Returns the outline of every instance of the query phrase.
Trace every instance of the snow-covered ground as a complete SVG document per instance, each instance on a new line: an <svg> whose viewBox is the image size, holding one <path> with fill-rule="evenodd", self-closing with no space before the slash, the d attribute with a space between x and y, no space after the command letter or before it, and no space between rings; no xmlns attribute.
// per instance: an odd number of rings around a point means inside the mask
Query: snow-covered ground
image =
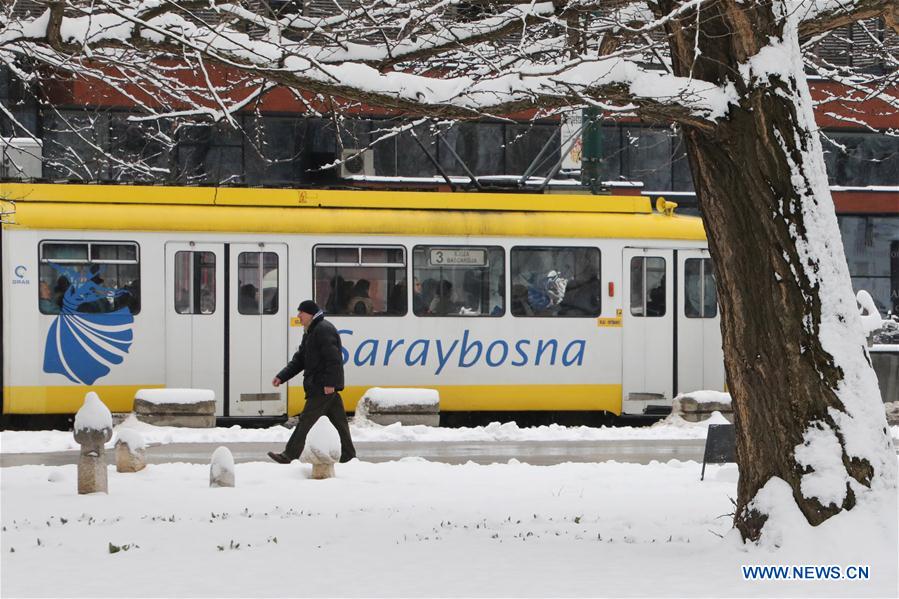
<svg viewBox="0 0 899 599"><path fill-rule="evenodd" d="M762 546L744 546L730 526L738 475L736 465L708 466L704 482L699 482L700 463L675 461L645 465L614 463L535 466L519 463L447 465L412 457L389 463L354 462L337 466L337 479L312 481L308 464L237 463L235 488L208 488L209 465L152 464L140 473L124 474L109 468L109 495L76 495L77 467L20 466L0 469L2 544L0 596L155 596L854 596L897 596L897 504L893 493L811 530L776 484L770 491L775 508ZM356 440L558 440L660 438L702 438L708 427L676 421L642 429L603 429L498 425L471 429L353 426ZM126 421L116 429L138 428L148 442L286 441L288 429L173 429ZM812 565L868 567L868 580L744 581L742 565L798 566ZM2 452L67 449L72 433L2 433Z"/></svg>
<svg viewBox="0 0 899 599"><path fill-rule="evenodd" d="M516 463L453 466L409 458L400 461L376 464L357 461L338 466L335 480L309 480L310 466L258 462L236 465L236 488L208 488L208 466L183 464L151 465L135 475L109 471L109 495L76 495L76 467L27 466L2 469L2 596L161 597L308 596L896 596L896 498L881 498L884 505L859 510L813 530L799 523L801 518L782 496L768 546L743 546L729 526L738 473L735 465L711 466L703 483L696 462L571 464L543 467ZM867 565L869 581L745 581L741 565Z"/></svg>
<svg viewBox="0 0 899 599"><path fill-rule="evenodd" d="M723 424L728 422L719 414L715 412L710 419L699 423L689 423L675 415L650 427L568 427L556 425L533 427L520 427L514 423L495 423L485 426L469 428L447 428L399 425L381 426L367 422L357 424L351 421L351 431L354 441L370 442L478 442L501 441L584 441L705 439L709 424ZM114 428L114 436L106 447L113 447L119 432L125 429L139 432L147 444L184 443L225 443L258 442L286 443L292 430L281 425L263 429L243 428L239 426L199 429L153 426L130 417ZM79 448L70 431L2 431L0 435L0 453L24 453L75 450ZM899 426L892 426L891 431L893 439L899 442Z"/></svg>

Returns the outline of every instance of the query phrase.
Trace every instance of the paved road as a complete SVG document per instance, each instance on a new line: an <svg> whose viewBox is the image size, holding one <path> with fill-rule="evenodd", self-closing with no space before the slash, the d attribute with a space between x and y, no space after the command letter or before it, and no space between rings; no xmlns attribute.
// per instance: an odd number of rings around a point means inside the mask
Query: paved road
<svg viewBox="0 0 899 599"><path fill-rule="evenodd" d="M470 461L481 464L504 462L514 458L522 462L537 465L550 465L567 462L592 462L613 461L645 464L653 460L702 460L705 440L562 441L536 442L358 442L356 446L359 459L371 462L380 462L396 460L406 457L420 457L430 461L458 464ZM284 446L279 443L176 443L149 447L147 451L147 463L169 463L173 462L208 463L213 451L222 444L231 450L236 462L247 462L267 460L266 451L280 451ZM77 463L78 451L60 452L17 454L0 454L0 467L27 465L64 465ZM114 451L106 451L110 463L114 463Z"/></svg>

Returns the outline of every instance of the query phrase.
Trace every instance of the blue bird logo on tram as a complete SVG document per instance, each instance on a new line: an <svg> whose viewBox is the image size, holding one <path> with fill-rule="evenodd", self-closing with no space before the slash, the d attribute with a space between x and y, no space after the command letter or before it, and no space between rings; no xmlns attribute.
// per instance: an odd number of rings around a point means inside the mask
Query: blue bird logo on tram
<svg viewBox="0 0 899 599"><path fill-rule="evenodd" d="M121 364L129 351L133 337L133 316L128 308L111 309L115 299L128 294L127 290L103 286L100 268L95 264L85 273L51 263L51 265L68 283L59 312L48 331L45 347L43 369L46 373L63 375L74 383L90 385L110 372L111 366Z"/></svg>

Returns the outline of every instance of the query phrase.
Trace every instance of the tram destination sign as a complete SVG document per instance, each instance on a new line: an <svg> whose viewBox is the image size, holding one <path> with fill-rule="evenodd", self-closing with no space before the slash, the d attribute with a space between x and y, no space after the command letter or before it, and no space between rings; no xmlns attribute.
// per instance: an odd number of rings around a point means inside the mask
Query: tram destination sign
<svg viewBox="0 0 899 599"><path fill-rule="evenodd" d="M484 249L462 248L430 248L429 263L434 266L487 266L487 251Z"/></svg>

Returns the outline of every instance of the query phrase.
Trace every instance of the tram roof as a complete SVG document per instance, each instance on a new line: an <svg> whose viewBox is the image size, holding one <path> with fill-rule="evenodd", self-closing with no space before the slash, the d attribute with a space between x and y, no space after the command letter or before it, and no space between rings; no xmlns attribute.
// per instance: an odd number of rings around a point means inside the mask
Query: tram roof
<svg viewBox="0 0 899 599"><path fill-rule="evenodd" d="M277 189L222 187L181 187L122 185L0 183L0 200L16 203L14 226L29 228L291 232L316 232L433 235L491 235L557 237L619 237L697 239L705 238L700 218L654 214L649 197L560 194L412 192L398 191ZM216 206L213 217L208 209ZM333 218L339 208L339 219Z"/></svg>
<svg viewBox="0 0 899 599"><path fill-rule="evenodd" d="M214 206L397 209L430 210L618 213L647 214L652 212L649 198L642 196L589 195L585 194L540 194L489 192L452 192L355 190L279 189L227 187L189 187L122 185L0 183L0 195L4 199L16 201L43 202L121 204L160 204Z"/></svg>

